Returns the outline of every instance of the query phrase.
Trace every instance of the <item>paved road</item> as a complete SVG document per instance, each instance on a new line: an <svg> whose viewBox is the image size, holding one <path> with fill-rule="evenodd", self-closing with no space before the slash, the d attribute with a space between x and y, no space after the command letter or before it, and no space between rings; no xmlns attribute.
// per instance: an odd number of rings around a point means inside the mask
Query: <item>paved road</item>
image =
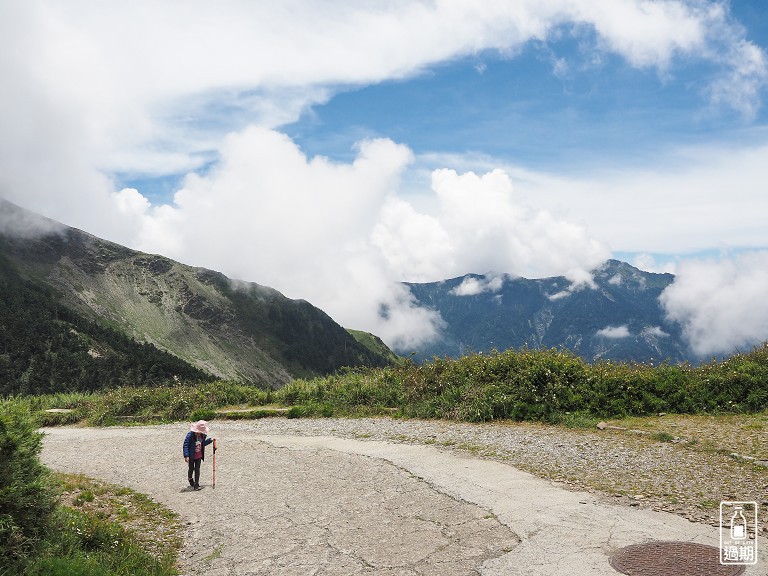
<svg viewBox="0 0 768 576"><path fill-rule="evenodd" d="M191 493L186 485L186 465L181 457L181 443L187 428L181 425L98 429L70 428L47 429L42 460L54 469L87 474L142 491L180 513L189 525L183 557L185 574L213 576L288 575L488 575L605 576L617 574L607 561L618 548L651 540L687 541L719 546L718 529L690 522L675 515L621 506L593 494L572 492L498 462L477 459L431 447L329 437L263 435L255 426L215 432L220 444L216 488ZM748 576L768 573L764 545L758 565L747 569ZM210 461L203 466L203 483L210 483Z"/></svg>

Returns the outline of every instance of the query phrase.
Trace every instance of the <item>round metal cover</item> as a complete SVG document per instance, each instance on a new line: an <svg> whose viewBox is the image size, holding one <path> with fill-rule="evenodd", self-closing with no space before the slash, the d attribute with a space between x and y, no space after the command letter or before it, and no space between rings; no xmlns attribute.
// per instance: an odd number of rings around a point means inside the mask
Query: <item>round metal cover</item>
<svg viewBox="0 0 768 576"><path fill-rule="evenodd" d="M647 543L631 545L618 550L610 557L610 564L616 570L629 576L736 576L744 573L745 567L738 565L720 565L720 550L715 547L687 542L655 541Z"/></svg>

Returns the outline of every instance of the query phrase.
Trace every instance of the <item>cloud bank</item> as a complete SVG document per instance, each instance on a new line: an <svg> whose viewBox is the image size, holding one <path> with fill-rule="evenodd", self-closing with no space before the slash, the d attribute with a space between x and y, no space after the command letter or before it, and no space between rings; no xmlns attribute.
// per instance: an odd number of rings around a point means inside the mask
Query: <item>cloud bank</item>
<svg viewBox="0 0 768 576"><path fill-rule="evenodd" d="M748 351L755 345L768 339L768 300L765 295L768 284L768 252L755 252L718 260L691 260L680 263L675 283L666 289L660 296L669 318L681 324L694 352L702 357Z"/></svg>

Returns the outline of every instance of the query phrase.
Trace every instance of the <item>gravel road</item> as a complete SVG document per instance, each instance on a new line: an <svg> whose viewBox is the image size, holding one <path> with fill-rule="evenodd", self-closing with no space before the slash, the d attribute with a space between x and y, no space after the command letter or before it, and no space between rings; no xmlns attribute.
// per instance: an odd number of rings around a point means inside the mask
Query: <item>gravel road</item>
<svg viewBox="0 0 768 576"><path fill-rule="evenodd" d="M181 448L187 425L110 428L47 428L42 460L54 469L90 475L144 492L181 514L187 528L181 562L185 574L213 576L288 575L450 575L469 574L614 575L608 557L622 546L658 539L679 540L718 546L719 532L710 526L690 522L678 515L620 504L610 496L564 489L562 484L532 476L503 463L471 454L484 445L493 457L506 443L528 453L560 451L562 458L585 461L589 454L573 438L495 427L381 419L269 420L213 423L211 434L219 439L217 487L211 488L211 457L203 466L201 492L189 491ZM760 574L767 563L761 552L759 567L748 567L746 574Z"/></svg>

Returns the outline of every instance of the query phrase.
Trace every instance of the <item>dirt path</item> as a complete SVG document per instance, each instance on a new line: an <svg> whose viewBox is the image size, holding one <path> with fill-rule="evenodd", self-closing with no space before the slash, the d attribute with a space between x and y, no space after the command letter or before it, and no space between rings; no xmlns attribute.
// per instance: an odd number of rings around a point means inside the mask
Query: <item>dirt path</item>
<svg viewBox="0 0 768 576"><path fill-rule="evenodd" d="M675 515L623 507L589 493L570 492L501 463L468 457L431 447L321 436L265 435L256 424L229 429L222 427L213 433L219 440L217 487L192 493L186 484L186 467L181 456L181 443L187 428L182 425L96 429L63 428L47 429L42 458L50 467L67 472L80 472L144 492L180 513L188 524L183 561L185 574L213 576L280 575L439 575L468 574L614 575L607 558L622 546L657 539L690 541L718 546L718 529L689 522ZM749 568L745 574L761 574L767 562L761 555L760 566ZM211 464L203 465L202 484L210 484Z"/></svg>

